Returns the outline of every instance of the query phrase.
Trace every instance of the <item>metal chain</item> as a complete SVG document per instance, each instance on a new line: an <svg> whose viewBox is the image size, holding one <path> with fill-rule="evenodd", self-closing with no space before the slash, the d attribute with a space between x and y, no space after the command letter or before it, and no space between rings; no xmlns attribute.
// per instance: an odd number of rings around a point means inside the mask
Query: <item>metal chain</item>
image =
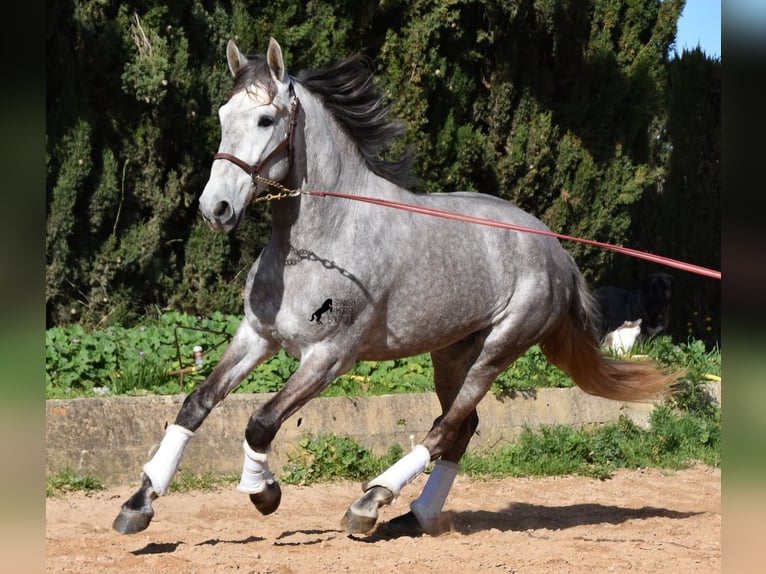
<svg viewBox="0 0 766 574"><path fill-rule="evenodd" d="M296 197L304 193L302 190L292 190L288 188L281 183L264 177L254 173L253 178L253 182L254 186L258 182L263 183L272 188L280 190L278 193L270 193L253 198L253 202L260 202L276 200L292 197Z"/></svg>

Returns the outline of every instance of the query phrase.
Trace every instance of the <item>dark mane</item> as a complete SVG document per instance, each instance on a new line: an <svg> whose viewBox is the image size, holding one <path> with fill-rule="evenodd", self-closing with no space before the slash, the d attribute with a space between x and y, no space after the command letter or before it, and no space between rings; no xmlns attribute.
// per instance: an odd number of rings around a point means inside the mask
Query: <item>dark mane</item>
<svg viewBox="0 0 766 574"><path fill-rule="evenodd" d="M411 187L415 182L411 175L412 155L409 151L400 159L395 161L387 160L380 157L394 139L405 131L404 123L388 120L388 106L373 84L374 71L371 59L357 53L325 68L299 71L294 79L324 102L325 106L357 146L364 160L374 173L404 187ZM266 58L263 54L247 55L248 64L240 69L236 75L233 93L240 91L254 83L264 84L273 98L276 94L276 88L271 79Z"/></svg>
<svg viewBox="0 0 766 574"><path fill-rule="evenodd" d="M357 143L360 153L373 172L403 187L408 187L414 183L410 173L413 158L409 152L396 162L382 159L379 154L385 150L393 140L405 131L404 123L388 120L388 106L376 88L373 81L374 71L371 60L363 55L356 54L322 69L300 71L295 78L307 89L322 99L325 105L349 136Z"/></svg>

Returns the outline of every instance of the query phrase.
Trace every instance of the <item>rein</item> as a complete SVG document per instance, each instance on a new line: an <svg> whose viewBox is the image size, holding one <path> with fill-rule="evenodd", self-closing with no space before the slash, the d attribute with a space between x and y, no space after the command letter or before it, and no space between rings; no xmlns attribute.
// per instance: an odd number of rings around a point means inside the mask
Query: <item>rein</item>
<svg viewBox="0 0 766 574"><path fill-rule="evenodd" d="M280 183L260 176L256 174L253 178L281 191L277 193L269 194L255 198L253 202L258 202L276 200L303 195L319 197L333 197L352 200L451 220L540 235L571 241L578 242L612 251L711 278L721 280L721 272L708 268L662 256L630 248L578 237L561 234L550 231L535 229L509 223L400 202L378 198L325 191L299 190L291 190Z"/></svg>
<svg viewBox="0 0 766 574"><path fill-rule="evenodd" d="M278 154L287 149L289 161L292 165L293 141L300 104L291 82L289 90L293 100L291 107L288 131L285 138L258 164L250 164L231 154L221 152L214 154L214 160L227 160L241 168L250 176L253 188L260 182L280 191L255 197L251 202L271 201L304 195L319 197L334 197L364 202L386 207L463 222L552 237L557 239L578 242L597 247L704 276L720 280L722 272L643 251L602 242L557 233L550 231L540 230L494 220L465 215L437 209L377 198L326 191L292 190L279 182L260 175L260 170Z"/></svg>

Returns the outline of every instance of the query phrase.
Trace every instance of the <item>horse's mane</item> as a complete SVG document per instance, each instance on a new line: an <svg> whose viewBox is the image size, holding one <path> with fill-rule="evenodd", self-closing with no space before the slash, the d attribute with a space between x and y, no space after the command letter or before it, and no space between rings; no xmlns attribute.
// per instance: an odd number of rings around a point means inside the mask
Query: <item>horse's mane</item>
<svg viewBox="0 0 766 574"><path fill-rule="evenodd" d="M393 140L405 131L404 123L388 120L388 105L373 83L374 70L371 60L364 55L356 54L321 69L305 70L296 73L295 80L323 101L325 106L347 134L356 144L364 160L373 172L403 187L410 187L415 182L410 173L413 155L409 151L399 160L387 160L380 157ZM243 67L237 74L234 91L239 91L256 82L266 85L272 96L277 92L271 81L265 55L248 56L248 65Z"/></svg>
<svg viewBox="0 0 766 574"><path fill-rule="evenodd" d="M266 57L262 54L254 54L252 55L247 55L247 64L239 68L234 80L234 86L230 95L245 90L249 86L253 84L261 84L267 87L269 95L272 99L276 94L276 87L272 82Z"/></svg>

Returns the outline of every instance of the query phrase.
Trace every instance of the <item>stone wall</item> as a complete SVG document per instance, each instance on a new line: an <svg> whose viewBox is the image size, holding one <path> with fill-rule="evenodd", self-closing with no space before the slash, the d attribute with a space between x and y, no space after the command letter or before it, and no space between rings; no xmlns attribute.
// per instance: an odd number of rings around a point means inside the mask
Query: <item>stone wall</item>
<svg viewBox="0 0 766 574"><path fill-rule="evenodd" d="M66 468L98 478L107 486L137 483L143 464L147 462L164 434L164 428L173 422L185 396L178 395L50 400L46 402L46 472L50 474ZM287 420L278 433L272 447L270 465L278 475L301 438L326 432L349 437L378 455L385 453L392 444L398 443L408 452L413 441L419 442L441 411L434 393L368 397L316 398ZM576 388L564 389L540 389L502 398L488 395L479 406L479 432L472 440L469 451L482 454L517 437L525 427L536 428L540 425L563 424L576 426L595 425L615 421L624 414L640 425L645 425L654 405L621 403L587 395ZM269 398L269 394L232 394L215 408L189 443L180 467L196 473L240 474L243 456L242 443L249 415ZM714 399L720 400L720 384L710 386Z"/></svg>

